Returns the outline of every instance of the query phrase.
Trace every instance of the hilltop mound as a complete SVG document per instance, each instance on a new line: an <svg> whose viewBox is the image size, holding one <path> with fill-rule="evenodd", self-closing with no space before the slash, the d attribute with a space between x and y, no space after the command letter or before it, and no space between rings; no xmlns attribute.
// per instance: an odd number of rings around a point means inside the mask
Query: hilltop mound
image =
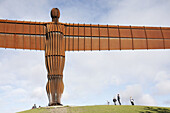
<svg viewBox="0 0 170 113"><path fill-rule="evenodd" d="M164 107L145 106L137 106L121 105L123 106L116 105L118 106L110 105L97 105L95 106L80 106L72 107L68 106L60 107L44 107L30 110L19 112L17 113L170 113L170 108Z"/></svg>

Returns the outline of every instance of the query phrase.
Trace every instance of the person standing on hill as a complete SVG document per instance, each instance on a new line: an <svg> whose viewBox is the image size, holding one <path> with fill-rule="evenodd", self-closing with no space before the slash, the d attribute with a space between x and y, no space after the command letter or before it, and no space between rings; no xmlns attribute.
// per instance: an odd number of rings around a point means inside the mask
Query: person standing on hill
<svg viewBox="0 0 170 113"><path fill-rule="evenodd" d="M117 99L119 103L120 106L121 104L120 99L120 95L118 93L117 98Z"/></svg>
<svg viewBox="0 0 170 113"><path fill-rule="evenodd" d="M131 97L130 96L130 101L133 106L134 104L134 99Z"/></svg>
<svg viewBox="0 0 170 113"><path fill-rule="evenodd" d="M107 99L107 105L111 104L110 103Z"/></svg>
<svg viewBox="0 0 170 113"><path fill-rule="evenodd" d="M33 109L37 108L35 103L34 106L31 108Z"/></svg>
<svg viewBox="0 0 170 113"><path fill-rule="evenodd" d="M116 100L117 102L116 98L113 98L114 105L116 105Z"/></svg>

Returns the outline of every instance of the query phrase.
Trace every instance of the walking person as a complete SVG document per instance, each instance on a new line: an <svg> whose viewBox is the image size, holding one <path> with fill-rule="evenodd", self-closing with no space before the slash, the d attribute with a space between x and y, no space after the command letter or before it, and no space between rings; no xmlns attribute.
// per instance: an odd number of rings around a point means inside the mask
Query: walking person
<svg viewBox="0 0 170 113"><path fill-rule="evenodd" d="M120 95L118 93L117 98L117 99L119 103L120 106L121 104L120 99Z"/></svg>
<svg viewBox="0 0 170 113"><path fill-rule="evenodd" d="M107 99L107 105L111 104L110 103Z"/></svg>
<svg viewBox="0 0 170 113"><path fill-rule="evenodd" d="M113 98L114 105L116 105L116 100L117 102L116 98Z"/></svg>
<svg viewBox="0 0 170 113"><path fill-rule="evenodd" d="M133 106L134 104L134 99L131 97L130 96L130 101Z"/></svg>

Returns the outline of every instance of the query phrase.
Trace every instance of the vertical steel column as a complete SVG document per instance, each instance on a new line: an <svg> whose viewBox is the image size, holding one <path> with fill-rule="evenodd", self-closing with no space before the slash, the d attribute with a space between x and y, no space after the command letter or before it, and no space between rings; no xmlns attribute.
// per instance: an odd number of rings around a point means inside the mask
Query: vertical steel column
<svg viewBox="0 0 170 113"><path fill-rule="evenodd" d="M79 50L79 22L78 24L78 52Z"/></svg>
<svg viewBox="0 0 170 113"><path fill-rule="evenodd" d="M165 44L165 40L164 35L162 29L162 27L160 27L161 33L163 39L163 43L164 49L166 49L165 46L166 48Z"/></svg>
<svg viewBox="0 0 170 113"><path fill-rule="evenodd" d="M110 39L109 36L110 38L109 34L109 32L110 34L108 25L107 23L107 28L108 40L108 49L110 52Z"/></svg>
<svg viewBox="0 0 170 113"><path fill-rule="evenodd" d="M92 25L90 23L90 27L91 37L91 52L92 50Z"/></svg>
<svg viewBox="0 0 170 113"><path fill-rule="evenodd" d="M131 35L132 41L132 50L134 50L134 40L133 33L131 25L130 26Z"/></svg>
<svg viewBox="0 0 170 113"><path fill-rule="evenodd" d="M22 30L23 28L23 38L22 36L23 40L23 51L25 49L24 46L24 24L23 24L22 28L23 26ZM24 21L23 20L23 22L24 22Z"/></svg>
<svg viewBox="0 0 170 113"><path fill-rule="evenodd" d="M84 26L84 52L85 50L85 33L86 35L85 26L85 22L83 28Z"/></svg>
<svg viewBox="0 0 170 113"><path fill-rule="evenodd" d="M145 34L146 39L146 43L147 51L149 49L148 46L148 39L146 30L145 26L143 26Z"/></svg>
<svg viewBox="0 0 170 113"><path fill-rule="evenodd" d="M117 25L118 29L119 41L119 45L121 51L121 38L119 25Z"/></svg>
<svg viewBox="0 0 170 113"><path fill-rule="evenodd" d="M98 23L98 27L99 39L99 52L101 50L100 43L100 25Z"/></svg>

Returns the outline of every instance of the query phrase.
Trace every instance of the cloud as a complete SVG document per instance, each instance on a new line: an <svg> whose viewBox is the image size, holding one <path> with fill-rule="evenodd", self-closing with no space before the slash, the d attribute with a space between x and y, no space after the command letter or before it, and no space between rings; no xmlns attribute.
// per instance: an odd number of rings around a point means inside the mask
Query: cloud
<svg viewBox="0 0 170 113"><path fill-rule="evenodd" d="M166 100L164 103L164 104L169 105L170 104L170 100Z"/></svg>
<svg viewBox="0 0 170 113"><path fill-rule="evenodd" d="M160 82L165 80L169 80L170 78L170 77L166 71L160 71L160 72L156 74L154 81L156 82Z"/></svg>
<svg viewBox="0 0 170 113"><path fill-rule="evenodd" d="M114 1L110 2L110 9L108 13L104 13L106 14L101 19L102 22L115 24L128 25L139 25L160 26L170 26L169 22L168 21L169 15L166 13L169 8L170 2L166 0L158 1L160 0L134 0L121 0L120 2L116 2Z"/></svg>
<svg viewBox="0 0 170 113"><path fill-rule="evenodd" d="M155 81L156 85L155 86L155 92L154 93L158 95L169 95L170 93L170 75L165 71L160 71L160 72L156 74Z"/></svg>
<svg viewBox="0 0 170 113"><path fill-rule="evenodd" d="M36 103L42 106L43 105L44 106L48 103L47 100L45 88L46 82L47 81L46 76L47 76L45 68L43 53L42 52L34 51L12 50L8 49L4 51L1 48L0 57L1 57L0 62L0 68L1 75L0 78L0 96L4 99L0 101L2 101L4 108L3 106L3 111L19 111L30 108L33 103ZM6 107L4 106L8 106L8 108ZM12 104L15 103L15 105Z"/></svg>
<svg viewBox="0 0 170 113"><path fill-rule="evenodd" d="M130 103L130 97L131 97L135 100L135 104L138 105L145 105L154 106L156 105L156 101L153 97L153 96L149 94L145 94L143 90L143 87L142 86L138 84L133 84L135 85L128 85L125 90L121 91L120 94L122 98L122 103L127 104L129 105Z"/></svg>
<svg viewBox="0 0 170 113"><path fill-rule="evenodd" d="M156 93L160 95L169 95L170 93L170 80L164 80L166 81L162 81L156 84Z"/></svg>
<svg viewBox="0 0 170 113"><path fill-rule="evenodd" d="M129 94L127 98L125 95L125 101L124 99L125 104L129 104L129 97L136 94L135 99L137 104L144 105L156 105L155 98L153 94L155 90L155 82L157 77L157 73L161 73L165 68L169 62L167 62L169 55L168 50L166 51L129 51L109 52L98 52L94 53L88 52L90 53L83 52L77 53L79 52L68 52L66 55L66 62L64 74L64 77L66 88L64 93L66 93L67 99L69 98L73 99L72 102L78 98L90 98L89 95L96 95L99 93L103 93L108 87L116 93L120 92L125 90L125 94ZM126 89L122 88L130 84L139 84L132 87ZM63 94L64 101L67 102L66 98L65 98ZM136 92L134 94L129 92ZM106 91L108 93L112 93L110 92ZM104 94L109 95L111 94Z"/></svg>
<svg viewBox="0 0 170 113"><path fill-rule="evenodd" d="M14 2L9 1L11 0L4 0L6 1L2 1L0 5L0 16L1 14L0 18L8 19L12 19L16 20L14 19L24 20L31 21L29 20L36 21L48 21L50 20L49 13L49 11L52 9L49 9L49 1L47 0L35 0L37 1L31 0L25 1L21 0L17 0Z"/></svg>
<svg viewBox="0 0 170 113"><path fill-rule="evenodd" d="M46 98L43 97L47 96L46 93L46 91L44 87L37 87L33 88L33 89L30 95L30 99L34 100L35 102L35 100L38 101L42 101L43 102Z"/></svg>
<svg viewBox="0 0 170 113"><path fill-rule="evenodd" d="M137 101L141 104L140 105L155 106L157 105L156 99L153 98L153 95L147 94L143 94L140 98L139 96L140 99Z"/></svg>
<svg viewBox="0 0 170 113"><path fill-rule="evenodd" d="M6 91L7 90L11 90L12 88L12 86L10 85L6 85L4 86L0 86L0 90Z"/></svg>

